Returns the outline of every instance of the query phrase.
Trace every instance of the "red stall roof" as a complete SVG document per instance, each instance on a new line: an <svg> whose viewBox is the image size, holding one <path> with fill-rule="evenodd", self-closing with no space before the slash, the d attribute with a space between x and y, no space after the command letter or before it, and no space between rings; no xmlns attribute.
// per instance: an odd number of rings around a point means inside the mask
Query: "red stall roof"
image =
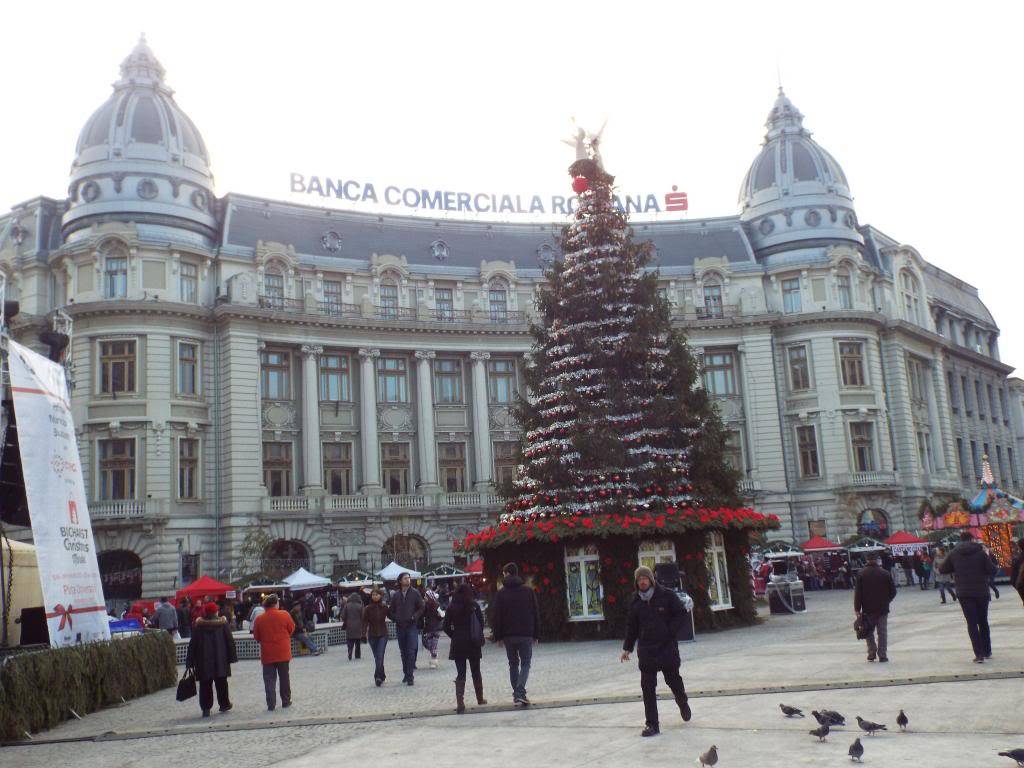
<svg viewBox="0 0 1024 768"><path fill-rule="evenodd" d="M802 544L801 549L805 551L842 550L843 547L820 536L815 536Z"/></svg>
<svg viewBox="0 0 1024 768"><path fill-rule="evenodd" d="M230 591L234 591L235 587L220 582L208 576L202 576L194 582L176 592L176 599L179 600L184 597L197 598L211 596L222 596Z"/></svg>
<svg viewBox="0 0 1024 768"><path fill-rule="evenodd" d="M885 545L928 544L927 540L915 536L905 531L898 531L884 541Z"/></svg>

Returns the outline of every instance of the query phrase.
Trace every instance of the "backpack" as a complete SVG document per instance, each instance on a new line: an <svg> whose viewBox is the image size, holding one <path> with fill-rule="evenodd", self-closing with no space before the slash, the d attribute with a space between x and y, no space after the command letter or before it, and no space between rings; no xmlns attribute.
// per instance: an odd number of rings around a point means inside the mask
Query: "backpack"
<svg viewBox="0 0 1024 768"><path fill-rule="evenodd" d="M475 608L471 610L469 618L469 634L471 642L480 647L484 646L485 642L483 628L478 609Z"/></svg>

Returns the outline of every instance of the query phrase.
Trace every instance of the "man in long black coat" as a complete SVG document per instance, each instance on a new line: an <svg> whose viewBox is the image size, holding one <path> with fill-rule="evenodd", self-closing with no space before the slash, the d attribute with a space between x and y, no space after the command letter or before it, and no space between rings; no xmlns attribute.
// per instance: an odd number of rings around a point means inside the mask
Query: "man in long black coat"
<svg viewBox="0 0 1024 768"><path fill-rule="evenodd" d="M194 669L199 691L199 700L203 717L209 717L212 708L215 688L218 706L221 712L232 710L227 679L231 674L230 665L238 660L234 639L226 619L219 615L216 603L205 604L203 616L196 621L188 648L186 665Z"/></svg>
<svg viewBox="0 0 1024 768"><path fill-rule="evenodd" d="M684 722L690 720L691 713L680 671L681 662L678 650L678 633L686 617L685 609L675 593L658 585L651 570L641 565L635 572L635 585L637 590L630 608L621 661L627 662L636 645L641 679L646 723L641 735L647 737L660 733L656 689L658 671L662 673L665 681L672 691Z"/></svg>
<svg viewBox="0 0 1024 768"><path fill-rule="evenodd" d="M854 595L854 606L855 614L862 617L867 625L867 661L888 662L887 645L887 621L891 603L898 593L892 575L879 566L878 554L869 553L867 566L861 569L856 580Z"/></svg>

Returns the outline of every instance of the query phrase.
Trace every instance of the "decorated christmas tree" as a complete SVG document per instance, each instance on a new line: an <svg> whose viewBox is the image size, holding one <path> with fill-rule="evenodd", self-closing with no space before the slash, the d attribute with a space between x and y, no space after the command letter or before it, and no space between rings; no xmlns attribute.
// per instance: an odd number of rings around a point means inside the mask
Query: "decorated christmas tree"
<svg viewBox="0 0 1024 768"><path fill-rule="evenodd" d="M671 327L667 302L657 295L657 273L648 269L653 256L651 242L634 242L625 213L614 205L611 177L594 159L580 159L569 168L580 201L573 222L564 228L560 240L563 259L553 263L540 296L541 323L534 326L535 345L524 372L532 398L520 406L517 414L525 434L522 463L506 511L521 516L615 512L633 514L658 514L672 508L736 503L736 474L723 462L724 429L699 379L699 367L682 335Z"/></svg>
<svg viewBox="0 0 1024 768"><path fill-rule="evenodd" d="M750 533L778 527L778 519L738 506L737 475L724 460L725 431L700 379L700 369L682 334L671 326L667 302L659 297L651 243L634 241L625 213L614 204L613 177L603 169L594 139L585 147L580 132L576 161L569 170L580 205L560 237L562 257L551 266L539 298L541 317L533 329L535 343L524 370L530 395L516 409L525 437L516 480L502 490L508 502L499 522L455 542L456 550L483 555L486 586L500 582L502 564L514 561L539 598L544 637L572 638L622 636L636 565L670 562L680 570L679 584L692 594L696 627L720 627L755 621L748 555Z"/></svg>

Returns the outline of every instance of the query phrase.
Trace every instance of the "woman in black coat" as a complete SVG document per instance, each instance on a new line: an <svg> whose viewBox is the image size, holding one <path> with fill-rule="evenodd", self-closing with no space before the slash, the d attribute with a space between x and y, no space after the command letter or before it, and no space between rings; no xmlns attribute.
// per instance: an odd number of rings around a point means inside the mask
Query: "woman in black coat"
<svg viewBox="0 0 1024 768"><path fill-rule="evenodd" d="M463 583L457 590L446 612L442 629L451 639L449 659L456 662L457 676L455 681L457 705L456 713L461 714L465 711L464 697L466 681L466 667L468 661L478 704L483 705L487 703L483 696L483 687L480 665L484 640L483 631L484 624L482 611L476 600L471 585Z"/></svg>
<svg viewBox="0 0 1024 768"><path fill-rule="evenodd" d="M203 717L209 717L213 702L214 687L220 712L232 710L227 679L231 674L230 665L238 660L234 639L226 618L219 616L217 603L207 603L204 607L204 614L194 625L188 649L186 666L194 669L199 688L198 695Z"/></svg>

